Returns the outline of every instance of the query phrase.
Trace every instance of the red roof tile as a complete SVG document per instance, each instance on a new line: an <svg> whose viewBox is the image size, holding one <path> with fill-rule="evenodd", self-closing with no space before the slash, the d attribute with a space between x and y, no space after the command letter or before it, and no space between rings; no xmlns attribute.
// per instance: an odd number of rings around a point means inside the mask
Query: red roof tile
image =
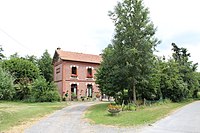
<svg viewBox="0 0 200 133"><path fill-rule="evenodd" d="M65 51L61 50L56 50L56 51L61 59L63 60L78 61L83 62L96 63L100 64L100 63L102 60L101 56L99 55L86 54L74 52Z"/></svg>

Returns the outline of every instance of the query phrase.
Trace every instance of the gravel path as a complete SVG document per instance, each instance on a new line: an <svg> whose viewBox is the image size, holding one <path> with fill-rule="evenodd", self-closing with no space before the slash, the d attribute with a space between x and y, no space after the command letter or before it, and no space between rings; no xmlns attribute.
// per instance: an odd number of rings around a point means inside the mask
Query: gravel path
<svg viewBox="0 0 200 133"><path fill-rule="evenodd" d="M136 131L140 129L130 128L121 128L108 126L98 125L92 125L90 124L86 121L82 119L81 119L85 110L92 105L100 103L98 102L83 102L81 103L77 103L67 107L61 110L56 112L47 118L38 122L30 128L25 130L25 133L129 133L138 132Z"/></svg>
<svg viewBox="0 0 200 133"><path fill-rule="evenodd" d="M171 115L155 123L151 126L142 128L122 128L109 126L97 125L92 125L90 124L86 121L82 119L85 110L92 105L100 103L101 102L87 102L77 103L67 107L61 110L56 112L47 118L38 122L30 128L25 130L25 133L139 133L137 132L144 133L200 133L200 101L197 101L182 108L177 111Z"/></svg>
<svg viewBox="0 0 200 133"><path fill-rule="evenodd" d="M200 101L197 101L185 106L177 111L171 115L155 123L150 127L148 127L145 129L143 129L142 133L200 133Z"/></svg>

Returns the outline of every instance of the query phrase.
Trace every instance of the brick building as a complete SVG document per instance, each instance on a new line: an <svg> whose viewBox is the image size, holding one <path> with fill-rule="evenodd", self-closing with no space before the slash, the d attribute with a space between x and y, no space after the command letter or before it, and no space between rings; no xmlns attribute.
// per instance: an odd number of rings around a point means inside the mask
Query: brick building
<svg viewBox="0 0 200 133"><path fill-rule="evenodd" d="M96 72L96 70L100 64L101 60L101 56L99 55L84 54L82 53L70 52L64 51L59 48L56 49L53 59L54 71L54 80L57 85L59 89L59 93L63 96L67 93L68 95L67 100L72 100L74 97L79 99L84 96L87 97L94 97L99 93L99 89L97 85L95 83L95 79L94 75Z"/></svg>

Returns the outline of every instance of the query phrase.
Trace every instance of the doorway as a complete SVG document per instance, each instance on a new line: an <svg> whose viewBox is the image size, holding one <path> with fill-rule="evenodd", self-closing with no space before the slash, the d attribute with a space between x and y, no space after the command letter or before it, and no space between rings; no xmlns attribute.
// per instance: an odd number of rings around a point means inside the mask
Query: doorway
<svg viewBox="0 0 200 133"><path fill-rule="evenodd" d="M91 97L92 99L93 88L91 84L88 84L87 87L87 97Z"/></svg>
<svg viewBox="0 0 200 133"><path fill-rule="evenodd" d="M71 97L72 101L73 99L77 99L77 84L71 84Z"/></svg>

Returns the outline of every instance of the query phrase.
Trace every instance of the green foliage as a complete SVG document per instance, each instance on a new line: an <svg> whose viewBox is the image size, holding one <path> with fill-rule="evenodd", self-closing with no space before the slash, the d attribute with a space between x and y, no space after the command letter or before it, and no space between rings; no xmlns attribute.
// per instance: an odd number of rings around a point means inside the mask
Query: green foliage
<svg viewBox="0 0 200 133"><path fill-rule="evenodd" d="M162 73L161 80L161 89L163 97L164 98L168 98L172 100L173 101L181 101L188 98L195 97L197 96L197 93L199 88L199 84L198 77L195 71L196 71L197 64L192 64L191 60L190 62L189 59L190 55L191 54L187 53L187 49L183 48L179 48L176 44L172 43L173 48L171 49L174 51L172 57L173 55L173 58L169 60L167 61L169 62L161 62L161 69Z"/></svg>
<svg viewBox="0 0 200 133"><path fill-rule="evenodd" d="M20 58L15 58L15 57L8 60L4 60L2 63L2 66L4 69L8 71L13 75L15 79L15 83L20 83L27 82L27 83L31 82L35 79L39 77L39 72L40 74L38 67L36 66L31 62L27 60Z"/></svg>
<svg viewBox="0 0 200 133"><path fill-rule="evenodd" d="M6 70L10 72L14 77L15 78L14 82L15 86L15 92L14 99L17 100L21 100L28 99L31 93L31 85L30 85L33 81L35 79L39 77L39 70L37 66L36 66L31 62L27 60L22 58L18 58L18 56L16 55L7 60L4 60L2 63L2 67Z"/></svg>
<svg viewBox="0 0 200 133"><path fill-rule="evenodd" d="M0 100L11 100L13 98L15 91L13 82L14 80L12 76L7 72L2 69L0 65Z"/></svg>
<svg viewBox="0 0 200 133"><path fill-rule="evenodd" d="M32 87L32 94L31 101L42 102L47 102L60 101L60 96L54 83L49 83L45 81L47 80L42 77L41 77L37 79L33 82Z"/></svg>
<svg viewBox="0 0 200 133"><path fill-rule="evenodd" d="M122 111L136 111L136 106L134 104L130 103L128 103L128 104L123 106L122 109Z"/></svg>
<svg viewBox="0 0 200 133"><path fill-rule="evenodd" d="M1 60L5 57L2 52L3 50L3 49L0 44L0 60Z"/></svg>
<svg viewBox="0 0 200 133"><path fill-rule="evenodd" d="M18 84L15 84L15 92L14 99L17 100L26 100L30 97L31 93L31 85L28 80L29 79L25 79L21 80Z"/></svg>
<svg viewBox="0 0 200 133"><path fill-rule="evenodd" d="M24 58L27 60L31 62L35 65L38 66L38 60L36 56L32 55L30 56L28 55Z"/></svg>
<svg viewBox="0 0 200 133"><path fill-rule="evenodd" d="M40 77L40 71L38 67L39 65L42 72L42 75L46 76L46 78L50 81L51 81L53 73L52 69L51 60L50 56L47 51L46 51L42 57L39 61L39 63L37 66L37 58L34 56L26 56L26 58L20 58L18 54L17 53L11 56L9 60L5 60L1 62L2 67L11 73L15 78L14 82L15 84L13 90L13 86L11 87L7 87L10 89L0 89L2 93L9 93L10 95L9 99L14 98L12 99L19 100L23 100L33 102L47 102L60 101L60 96L55 85L51 82L46 81L46 79L42 77ZM3 79L2 82L3 80L5 84L11 81L9 80L8 79L6 83ZM4 97L0 98L1 99L6 99L5 94L4 95ZM7 76L4 76L6 80ZM3 83L3 87L5 88L5 86ZM14 91L9 91L12 90Z"/></svg>
<svg viewBox="0 0 200 133"><path fill-rule="evenodd" d="M9 58L11 59L14 58L20 58L20 56L17 52L11 55L10 56Z"/></svg>
<svg viewBox="0 0 200 133"><path fill-rule="evenodd" d="M108 95L116 97L116 93L121 93L124 98L124 89L128 89L128 100L133 99L136 103L136 92L142 92L143 89L147 90L149 82L151 78L150 76L153 72L152 67L154 56L153 54L154 48L159 42L154 36L155 30L153 23L149 20L149 13L148 9L144 7L142 0L124 0L118 3L113 12L109 12L109 15L113 21L115 26L115 33L112 44L107 47L103 52L102 56L103 60L97 73L97 79L96 83L101 87L102 92Z"/></svg>
<svg viewBox="0 0 200 133"><path fill-rule="evenodd" d="M53 80L53 70L52 59L50 55L47 50L43 53L42 57L38 60L38 66L41 72L41 73L48 82L52 82Z"/></svg>

